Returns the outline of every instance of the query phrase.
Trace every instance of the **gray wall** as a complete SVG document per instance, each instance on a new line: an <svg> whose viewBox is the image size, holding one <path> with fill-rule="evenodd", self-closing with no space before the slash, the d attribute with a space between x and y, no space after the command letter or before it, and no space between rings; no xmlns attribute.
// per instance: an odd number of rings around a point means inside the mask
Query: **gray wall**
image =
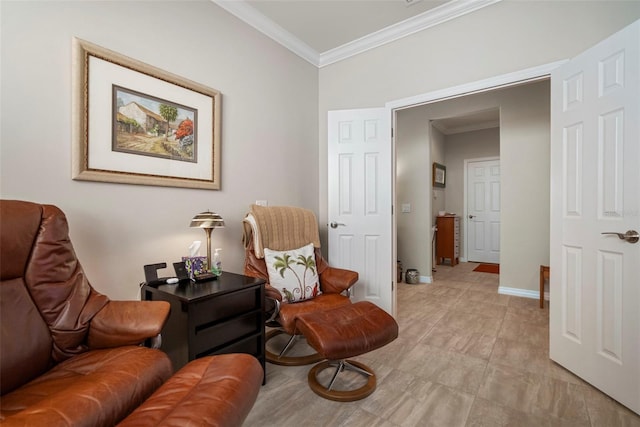
<svg viewBox="0 0 640 427"><path fill-rule="evenodd" d="M226 221L226 228L213 231L213 246L223 248L223 269L242 273L244 256L241 240L241 222L251 203L264 198L272 205L299 205L318 211L318 69L221 9L209 0L197 1L51 1L1 2L1 162L1 197L57 204L67 213L75 249L92 283L98 290L116 299L137 299L144 264L178 261L193 240L205 240L204 231L188 228L192 216L208 209L220 213ZM222 91L222 134L221 191L215 191L72 181L71 173L71 41L74 36Z"/></svg>

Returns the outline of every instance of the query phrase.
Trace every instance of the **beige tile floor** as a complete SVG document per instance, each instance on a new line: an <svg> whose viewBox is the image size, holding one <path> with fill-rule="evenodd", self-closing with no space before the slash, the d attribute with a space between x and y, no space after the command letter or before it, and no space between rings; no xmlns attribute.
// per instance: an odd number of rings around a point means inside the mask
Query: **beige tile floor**
<svg viewBox="0 0 640 427"><path fill-rule="evenodd" d="M397 295L400 332L397 340L379 350L354 358L373 368L377 376L377 389L371 396L356 402L342 403L325 400L314 394L307 385L307 373L311 366L289 367L267 364L267 383L262 388L255 405L245 422L245 426L311 427L316 426L537 426L640 426L640 417L617 403L548 359L548 308L539 309L537 300L498 294L498 275L472 272L476 264L462 263L455 267L439 266L433 284L399 285ZM342 373L336 387L346 387L347 383L361 381L355 374Z"/></svg>

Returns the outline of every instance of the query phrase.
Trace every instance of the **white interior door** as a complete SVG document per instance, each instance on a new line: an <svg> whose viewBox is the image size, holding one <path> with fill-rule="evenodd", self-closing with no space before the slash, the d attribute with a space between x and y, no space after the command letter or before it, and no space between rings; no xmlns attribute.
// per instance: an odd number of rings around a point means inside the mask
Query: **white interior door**
<svg viewBox="0 0 640 427"><path fill-rule="evenodd" d="M500 216L501 212L500 205L500 159L495 159L488 160L468 161L466 170L467 182L467 260L476 262L499 263L500 259Z"/></svg>
<svg viewBox="0 0 640 427"><path fill-rule="evenodd" d="M640 20L575 58L552 73L551 203L550 294L550 357L634 411L640 414L640 244L622 240L605 232L640 231Z"/></svg>
<svg viewBox="0 0 640 427"><path fill-rule="evenodd" d="M328 115L328 219L329 261L332 266L354 270L359 273L359 282L353 289L353 299L370 301L392 314L393 289L392 222L392 167L391 112L385 108L375 109L330 111Z"/></svg>

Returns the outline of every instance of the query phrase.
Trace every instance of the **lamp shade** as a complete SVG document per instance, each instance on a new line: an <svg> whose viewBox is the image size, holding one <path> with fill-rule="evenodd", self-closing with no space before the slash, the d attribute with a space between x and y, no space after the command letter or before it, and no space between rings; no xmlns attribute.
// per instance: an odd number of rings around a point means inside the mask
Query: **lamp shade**
<svg viewBox="0 0 640 427"><path fill-rule="evenodd" d="M194 216L190 223L190 227L199 228L203 228L207 229L218 228L224 227L224 221L222 217L218 214L210 211L206 211L198 214Z"/></svg>

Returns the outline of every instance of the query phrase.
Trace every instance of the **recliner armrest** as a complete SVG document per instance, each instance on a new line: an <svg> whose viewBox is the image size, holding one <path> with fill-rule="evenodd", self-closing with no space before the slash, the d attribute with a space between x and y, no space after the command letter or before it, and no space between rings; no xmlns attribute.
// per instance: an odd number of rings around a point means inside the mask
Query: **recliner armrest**
<svg viewBox="0 0 640 427"><path fill-rule="evenodd" d="M91 321L88 334L88 342L89 348L107 348L128 345L137 345L150 338L157 336L161 331L168 317L171 305L165 301L111 301L95 315Z"/></svg>
<svg viewBox="0 0 640 427"><path fill-rule="evenodd" d="M357 272L349 270L332 267L327 267L320 275L320 286L323 293L340 293L352 287L358 280L359 276Z"/></svg>

